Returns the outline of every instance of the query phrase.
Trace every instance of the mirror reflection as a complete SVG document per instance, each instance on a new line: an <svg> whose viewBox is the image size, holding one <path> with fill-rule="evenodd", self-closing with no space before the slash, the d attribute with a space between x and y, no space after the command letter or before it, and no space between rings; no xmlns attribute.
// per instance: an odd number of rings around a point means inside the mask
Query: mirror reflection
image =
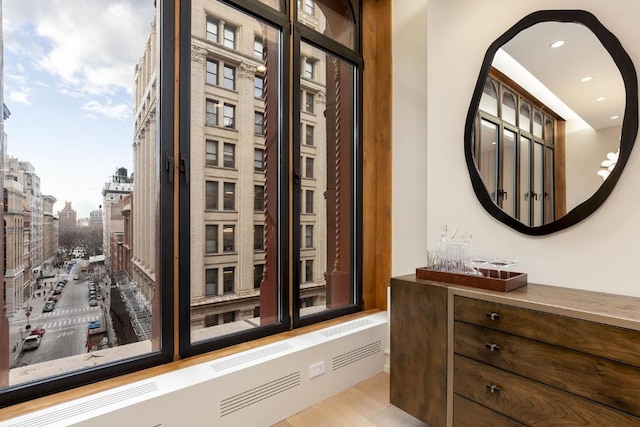
<svg viewBox="0 0 640 427"><path fill-rule="evenodd" d="M476 113L471 142L474 163L490 198L504 213L528 227L539 227L556 221L590 198L604 183L602 169L613 170L612 155L617 161L625 109L625 86L620 72L609 52L589 28L578 22L538 22L521 31L497 50L493 58Z"/></svg>

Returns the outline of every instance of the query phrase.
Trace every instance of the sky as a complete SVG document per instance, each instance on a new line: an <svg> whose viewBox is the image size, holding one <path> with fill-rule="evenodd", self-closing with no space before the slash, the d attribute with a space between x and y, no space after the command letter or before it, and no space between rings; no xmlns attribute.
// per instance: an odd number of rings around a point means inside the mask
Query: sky
<svg viewBox="0 0 640 427"><path fill-rule="evenodd" d="M133 171L133 90L135 66L141 57L150 31L155 9L152 0L2 0L4 63L4 103L12 113L5 123L7 138L7 154L32 164L41 181L41 194L55 196L54 214L64 207L65 201L71 202L78 219L87 217L102 204L102 189L119 167L126 167L130 175Z"/></svg>

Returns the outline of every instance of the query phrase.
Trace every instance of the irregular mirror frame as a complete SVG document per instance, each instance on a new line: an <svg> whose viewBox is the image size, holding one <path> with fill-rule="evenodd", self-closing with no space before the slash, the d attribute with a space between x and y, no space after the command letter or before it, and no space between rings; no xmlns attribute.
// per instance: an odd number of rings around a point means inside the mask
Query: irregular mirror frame
<svg viewBox="0 0 640 427"><path fill-rule="evenodd" d="M612 191L620 176L628 159L636 139L638 128L638 92L637 75L632 61L617 38L599 22L595 16L588 12L580 10L548 10L535 12L527 16L510 28L489 47L485 55L467 116L465 128L465 156L474 192L485 210L501 222L522 233L530 235L546 235L570 227L583 220L600 207ZM505 44L522 31L536 24L550 21L580 23L590 29L608 52L621 73L625 88L625 107L620 140L620 155L615 168L594 194L561 217L552 222L538 226L529 226L512 217L495 204L488 192L477 168L474 156L473 141L474 123L486 81L496 52Z"/></svg>

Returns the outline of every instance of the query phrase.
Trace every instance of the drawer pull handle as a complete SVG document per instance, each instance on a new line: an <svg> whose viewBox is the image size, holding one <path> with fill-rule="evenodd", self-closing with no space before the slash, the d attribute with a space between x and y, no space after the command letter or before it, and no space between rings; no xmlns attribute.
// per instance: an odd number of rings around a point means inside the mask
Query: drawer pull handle
<svg viewBox="0 0 640 427"><path fill-rule="evenodd" d="M501 317L501 315L497 313L486 313L486 317L491 320L495 321L499 321Z"/></svg>
<svg viewBox="0 0 640 427"><path fill-rule="evenodd" d="M500 346L496 344L486 343L485 346L488 349L492 352L500 352L501 348Z"/></svg>
<svg viewBox="0 0 640 427"><path fill-rule="evenodd" d="M491 393L494 394L499 395L501 390L500 389L499 387L495 385L487 384L486 386L486 390Z"/></svg>

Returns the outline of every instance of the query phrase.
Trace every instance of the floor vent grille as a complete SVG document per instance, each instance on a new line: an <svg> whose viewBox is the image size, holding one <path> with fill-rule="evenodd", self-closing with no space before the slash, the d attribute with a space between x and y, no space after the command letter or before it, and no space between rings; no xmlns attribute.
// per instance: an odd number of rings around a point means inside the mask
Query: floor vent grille
<svg viewBox="0 0 640 427"><path fill-rule="evenodd" d="M362 347L353 350L344 354L336 356L332 359L332 367L333 371L343 368L351 364L378 353L381 351L381 341L376 341Z"/></svg>
<svg viewBox="0 0 640 427"><path fill-rule="evenodd" d="M320 332L320 334L328 338L333 336L365 326L369 325L373 323L372 321L366 319L362 319L344 324L336 327L330 328L324 331Z"/></svg>
<svg viewBox="0 0 640 427"><path fill-rule="evenodd" d="M243 392L220 401L220 416L223 417L250 406L256 403L269 398L300 385L301 375L298 371Z"/></svg>
<svg viewBox="0 0 640 427"><path fill-rule="evenodd" d="M231 368L276 354L293 349L293 346L286 342L280 344L237 356L229 358L229 359L212 364L211 367L214 371L219 372Z"/></svg>
<svg viewBox="0 0 640 427"><path fill-rule="evenodd" d="M26 421L11 425L10 427L38 427L50 425L51 423L64 421L66 419L100 408L113 404L125 401L129 399L157 391L159 386L154 382L150 382L113 393L109 395L105 395L62 409L57 410L35 418L32 418Z"/></svg>

